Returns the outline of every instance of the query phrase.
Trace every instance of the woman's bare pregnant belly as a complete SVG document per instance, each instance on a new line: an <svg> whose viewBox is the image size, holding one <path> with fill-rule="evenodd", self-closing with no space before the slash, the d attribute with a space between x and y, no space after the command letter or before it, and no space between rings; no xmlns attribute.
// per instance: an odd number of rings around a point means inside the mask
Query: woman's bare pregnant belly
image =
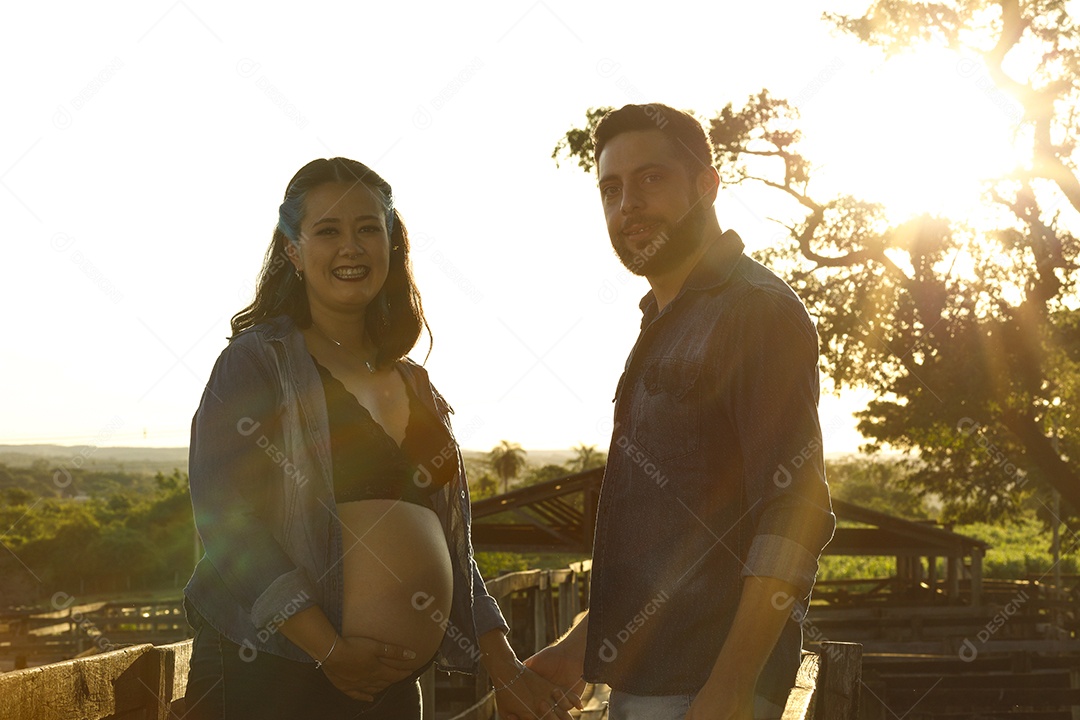
<svg viewBox="0 0 1080 720"><path fill-rule="evenodd" d="M372 499L338 504L338 514L342 524L344 586L343 635L363 636L408 648L416 652L416 668L433 656L440 644L445 631L442 623L449 614L452 602L453 579L449 552L438 516L430 509L403 501Z"/></svg>

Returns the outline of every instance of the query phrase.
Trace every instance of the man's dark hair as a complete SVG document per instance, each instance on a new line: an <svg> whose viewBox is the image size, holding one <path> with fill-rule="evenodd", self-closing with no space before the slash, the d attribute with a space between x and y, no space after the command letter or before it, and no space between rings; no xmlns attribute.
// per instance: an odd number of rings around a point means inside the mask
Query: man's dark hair
<svg viewBox="0 0 1080 720"><path fill-rule="evenodd" d="M695 177L700 171L713 165L713 149L710 141L700 122L692 115L658 103L641 105L629 104L605 114L593 130L594 162L598 170L600 156L605 146L611 139L624 132L650 130L659 130L665 135L678 154L691 177Z"/></svg>

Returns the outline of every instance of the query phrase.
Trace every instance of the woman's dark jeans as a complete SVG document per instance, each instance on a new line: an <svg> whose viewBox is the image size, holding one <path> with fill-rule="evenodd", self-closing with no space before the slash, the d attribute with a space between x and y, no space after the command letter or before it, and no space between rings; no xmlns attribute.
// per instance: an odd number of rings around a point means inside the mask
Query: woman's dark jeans
<svg viewBox="0 0 1080 720"><path fill-rule="evenodd" d="M359 718L364 720L421 719L421 698L417 679L428 667L421 668L411 677L393 684L377 695L373 702L354 700L338 690L314 664L294 661L265 652L257 653L252 649L240 646L221 635L210 625L203 623L196 630L190 663L185 703L186 711L185 720L303 720Z"/></svg>

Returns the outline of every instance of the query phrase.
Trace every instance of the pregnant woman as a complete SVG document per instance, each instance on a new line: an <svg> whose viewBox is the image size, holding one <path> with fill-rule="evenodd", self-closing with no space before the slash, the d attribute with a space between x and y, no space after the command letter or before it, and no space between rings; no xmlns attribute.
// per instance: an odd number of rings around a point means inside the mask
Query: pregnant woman
<svg viewBox="0 0 1080 720"><path fill-rule="evenodd" d="M450 408L432 386L424 369L406 358L426 324L410 267L408 237L387 182L359 162L339 158L309 162L290 181L252 304L232 318L233 337L216 362L192 425L189 466L193 514L206 551L185 589L185 607L195 632L186 697L189 718L421 718L418 677L433 663L443 670L473 672L482 661L494 681L500 711L515 717L568 717L576 700L520 664L505 638L507 626L475 567L469 538L470 504L461 456L448 420Z"/></svg>

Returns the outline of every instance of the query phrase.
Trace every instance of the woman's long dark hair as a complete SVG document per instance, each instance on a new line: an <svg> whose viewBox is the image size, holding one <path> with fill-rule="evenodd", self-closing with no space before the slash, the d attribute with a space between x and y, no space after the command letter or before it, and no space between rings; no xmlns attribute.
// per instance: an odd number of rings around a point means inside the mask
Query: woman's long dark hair
<svg viewBox="0 0 1080 720"><path fill-rule="evenodd" d="M299 170L289 183L279 211L279 220L263 263L253 302L234 316L230 322L233 335L258 323L280 315L289 315L301 330L309 327L312 321L305 289L286 254L286 244L299 241L306 197L313 188L326 183L354 184L360 182L377 192L382 199L390 238L389 272L382 288L365 311L365 330L377 349L375 365L382 368L404 357L415 345L423 328L431 332L423 313L421 299L412 275L407 232L400 215L394 208L391 185L369 168L358 161L340 158L313 160Z"/></svg>

